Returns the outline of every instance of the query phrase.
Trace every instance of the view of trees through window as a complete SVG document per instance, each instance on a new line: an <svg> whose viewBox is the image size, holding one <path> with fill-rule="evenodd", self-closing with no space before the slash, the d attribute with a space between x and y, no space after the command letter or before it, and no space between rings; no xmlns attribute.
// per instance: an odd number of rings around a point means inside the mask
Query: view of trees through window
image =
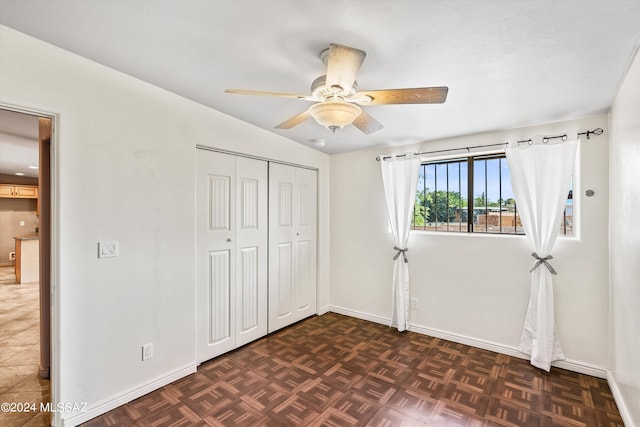
<svg viewBox="0 0 640 427"><path fill-rule="evenodd" d="M412 228L419 230L486 233L517 234L524 234L512 188L507 160L504 155L499 154L425 163L421 165L418 182ZM562 235L573 236L573 207L572 192L570 189L560 231Z"/></svg>

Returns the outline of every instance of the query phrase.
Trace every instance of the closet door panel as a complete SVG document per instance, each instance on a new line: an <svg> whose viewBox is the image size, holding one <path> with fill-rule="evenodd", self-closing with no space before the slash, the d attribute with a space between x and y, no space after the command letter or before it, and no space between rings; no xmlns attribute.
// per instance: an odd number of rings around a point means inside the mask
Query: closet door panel
<svg viewBox="0 0 640 427"><path fill-rule="evenodd" d="M277 297L276 320L281 321L293 315L293 300L294 296L293 281L293 255L291 242L278 243L276 257L274 265L277 265L277 276L274 286Z"/></svg>
<svg viewBox="0 0 640 427"><path fill-rule="evenodd" d="M233 243L235 220L235 164L233 156L198 149L196 167L196 322L197 346L197 360L201 362L233 349L235 332L232 317L233 308L232 303L235 297L235 272L233 267L235 263L235 251Z"/></svg>
<svg viewBox="0 0 640 427"><path fill-rule="evenodd" d="M238 276L238 294L239 298L238 317L238 334L243 335L250 334L259 327L259 323L260 314L258 309L259 303L259 290L258 272L259 268L257 247L249 247L240 249Z"/></svg>
<svg viewBox="0 0 640 427"><path fill-rule="evenodd" d="M224 345L225 341L232 340L232 335L230 317L230 294L231 288L230 277L231 273L230 268L230 262L231 254L229 250L209 251L208 293L207 297L209 316L209 328L208 345Z"/></svg>
<svg viewBox="0 0 640 427"><path fill-rule="evenodd" d="M294 221L296 248L295 255L295 264L296 312L295 317L300 320L316 313L316 237L317 231L316 227L317 197L317 172L312 170L295 168L295 180L296 190L294 194Z"/></svg>
<svg viewBox="0 0 640 427"><path fill-rule="evenodd" d="M293 202L294 172L291 167L270 162L269 167L269 305L269 333L294 322L293 315L294 290L293 285L293 248L295 243L293 239Z"/></svg>
<svg viewBox="0 0 640 427"><path fill-rule="evenodd" d="M311 314L315 313L315 306L312 295L316 289L312 289L312 283L310 245L308 240L296 242L296 252L295 257L296 261L295 276L296 289L295 302L295 308L296 312L303 312L311 309L313 311Z"/></svg>
<svg viewBox="0 0 640 427"><path fill-rule="evenodd" d="M316 313L316 172L291 166L269 163L269 216L270 220L269 239L269 333L303 319Z"/></svg>
<svg viewBox="0 0 640 427"><path fill-rule="evenodd" d="M236 157L237 197L237 221L236 236L237 258L236 273L237 277L236 322L237 327L236 346L240 346L266 335L268 331L267 306L267 288L268 284L267 267L267 258L268 246L267 242L268 228L267 210L268 206L268 162L248 158Z"/></svg>

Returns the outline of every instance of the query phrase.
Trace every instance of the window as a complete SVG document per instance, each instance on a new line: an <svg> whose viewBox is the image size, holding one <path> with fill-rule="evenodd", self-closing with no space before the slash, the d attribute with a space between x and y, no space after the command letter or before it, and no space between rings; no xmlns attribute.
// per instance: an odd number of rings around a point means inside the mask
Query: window
<svg viewBox="0 0 640 427"><path fill-rule="evenodd" d="M420 168L412 229L433 231L514 234L524 234L512 188L507 160L504 154L495 154L423 163ZM572 192L570 189L560 231L561 235L573 236L573 215Z"/></svg>

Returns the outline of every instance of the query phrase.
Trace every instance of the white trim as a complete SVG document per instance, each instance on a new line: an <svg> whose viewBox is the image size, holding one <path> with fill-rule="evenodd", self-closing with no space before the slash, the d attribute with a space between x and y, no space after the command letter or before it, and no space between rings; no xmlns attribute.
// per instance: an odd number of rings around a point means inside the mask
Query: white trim
<svg viewBox="0 0 640 427"><path fill-rule="evenodd" d="M418 325L410 323L409 330L413 332L479 348L514 357L524 359L528 359L527 355L518 351L516 347L509 346L489 341ZM600 378L607 378L607 369L586 363L573 360L565 360L563 361L552 362L552 366ZM391 319L341 307L335 306L331 306L329 311L377 323L389 325Z"/></svg>
<svg viewBox="0 0 640 427"><path fill-rule="evenodd" d="M417 325L411 324L409 330L415 332L471 346L522 359L529 359L525 353L520 352L517 348L489 341L466 336ZM572 360L565 360L553 362L552 366L600 378L606 378L606 369L585 363Z"/></svg>
<svg viewBox="0 0 640 427"><path fill-rule="evenodd" d="M390 325L390 318L387 318L366 313L342 307L331 305L328 306L328 311L339 314L356 318L369 321L376 323L382 324L388 326Z"/></svg>
<svg viewBox="0 0 640 427"><path fill-rule="evenodd" d="M610 370L607 370L607 374L606 379L613 396L615 402L622 419L625 426L634 426L630 411L626 404L619 387L617 382L613 374Z"/></svg>
<svg viewBox="0 0 640 427"><path fill-rule="evenodd" d="M220 153L225 154L248 158L273 163L290 166L317 171L320 170L316 167L308 166L300 164L288 162L283 161L266 157L258 156L245 153L222 149L211 146L206 145L196 144L195 148L201 150L216 152Z"/></svg>
<svg viewBox="0 0 640 427"><path fill-rule="evenodd" d="M84 412L74 414L67 418L62 417L62 426L75 426L88 421L109 411L147 394L177 380L196 372L196 364L190 364L168 374L157 378L139 386L135 387L106 399L91 406Z"/></svg>
<svg viewBox="0 0 640 427"><path fill-rule="evenodd" d="M606 368L601 367L593 365L583 362L567 359L568 360L552 362L550 366L556 367L583 374L603 379L606 379Z"/></svg>
<svg viewBox="0 0 640 427"><path fill-rule="evenodd" d="M318 309L317 315L320 316L325 314L329 312L331 307L330 308L329 304Z"/></svg>

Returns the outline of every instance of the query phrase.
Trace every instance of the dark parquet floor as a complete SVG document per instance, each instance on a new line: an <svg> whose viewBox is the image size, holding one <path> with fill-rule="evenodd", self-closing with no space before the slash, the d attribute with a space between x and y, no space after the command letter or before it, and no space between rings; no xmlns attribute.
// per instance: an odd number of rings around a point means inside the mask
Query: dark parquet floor
<svg viewBox="0 0 640 427"><path fill-rule="evenodd" d="M536 369L524 360L410 332L400 333L389 327L336 314L330 313L308 319L232 352L202 364L196 373L177 381L88 422L86 426L305 426L493 426L624 427L606 380L555 368L549 373Z"/></svg>

